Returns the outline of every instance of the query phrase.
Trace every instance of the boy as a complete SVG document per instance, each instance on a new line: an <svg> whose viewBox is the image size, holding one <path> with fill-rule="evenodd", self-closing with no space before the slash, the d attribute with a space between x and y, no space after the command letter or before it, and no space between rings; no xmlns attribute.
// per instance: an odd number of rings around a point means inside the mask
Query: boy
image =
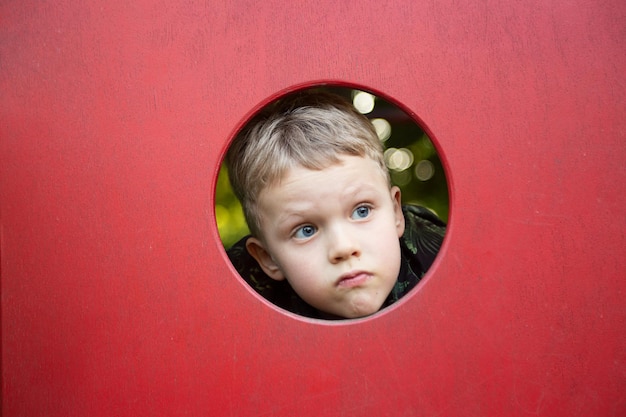
<svg viewBox="0 0 626 417"><path fill-rule="evenodd" d="M382 146L371 123L340 97L324 93L301 92L282 99L267 107L240 132L229 149L226 160L231 184L242 205L251 234L228 250L229 258L242 277L258 292L273 303L298 314L319 318L355 318L369 315L396 301L417 284L434 260L443 240L445 225L428 210L418 207L402 207L399 188L391 185L388 171L384 163Z"/></svg>

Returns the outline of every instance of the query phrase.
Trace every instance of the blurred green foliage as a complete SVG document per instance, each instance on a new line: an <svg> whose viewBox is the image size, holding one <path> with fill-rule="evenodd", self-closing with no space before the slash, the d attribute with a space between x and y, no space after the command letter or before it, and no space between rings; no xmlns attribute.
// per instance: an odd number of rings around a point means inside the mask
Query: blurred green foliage
<svg viewBox="0 0 626 417"><path fill-rule="evenodd" d="M413 163L408 169L401 171L390 170L393 183L401 188L403 204L414 204L423 206L432 210L443 220L447 222L449 206L447 181L441 161L430 139L420 126L408 115L398 107L376 96L376 105L373 111L365 116L371 119L382 118L391 123L391 135L384 143L385 148L407 149L413 156ZM229 184L226 168L223 164L220 170L216 190L215 199L216 203L215 212L218 229L224 246L228 248L249 233L240 203L234 195ZM425 181L418 179L416 172L416 166L422 161L429 161L425 165L435 169L431 177ZM358 90L335 87L328 87L325 89L343 96L351 102L353 96Z"/></svg>
<svg viewBox="0 0 626 417"><path fill-rule="evenodd" d="M228 174L225 164L221 165L217 183L215 200L216 202L215 212L218 229L222 242L227 249L242 237L248 234L249 230L246 223L241 205L239 201L232 191L228 178Z"/></svg>

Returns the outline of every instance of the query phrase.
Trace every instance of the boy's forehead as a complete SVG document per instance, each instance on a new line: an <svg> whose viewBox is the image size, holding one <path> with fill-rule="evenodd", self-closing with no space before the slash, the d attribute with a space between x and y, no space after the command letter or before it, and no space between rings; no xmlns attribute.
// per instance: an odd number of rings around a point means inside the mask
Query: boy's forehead
<svg viewBox="0 0 626 417"><path fill-rule="evenodd" d="M267 192L280 194L281 190L292 189L302 187L309 187L308 179L318 182L329 181L331 185L342 179L344 174L353 176L357 175L357 180L361 178L360 175L363 174L364 183L356 182L346 184L346 188L350 188L349 192L364 188L368 188L368 184L374 188L374 184L379 185L378 181L371 182L371 175L379 174L385 185L389 188L390 186L386 172L377 162L366 156L340 155L337 161L327 163L321 168L311 168L297 163L285 168L277 175L273 181L269 182L259 190L257 201L261 201Z"/></svg>

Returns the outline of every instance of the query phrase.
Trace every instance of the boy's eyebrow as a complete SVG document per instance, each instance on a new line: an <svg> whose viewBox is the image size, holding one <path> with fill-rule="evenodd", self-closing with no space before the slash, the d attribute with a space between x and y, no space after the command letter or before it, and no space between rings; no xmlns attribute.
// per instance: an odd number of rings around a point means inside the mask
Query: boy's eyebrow
<svg viewBox="0 0 626 417"><path fill-rule="evenodd" d="M363 183L358 185L357 185L346 188L344 192L343 198L349 198L353 197L362 198L372 198L378 195L380 190L375 186L369 183Z"/></svg>
<svg viewBox="0 0 626 417"><path fill-rule="evenodd" d="M346 195L353 195L358 193L363 192L377 191L377 187L367 182L363 182L365 183L361 183L347 187L344 191L345 196Z"/></svg>
<svg viewBox="0 0 626 417"><path fill-rule="evenodd" d="M297 202L290 205L296 207L291 207L290 208L288 204L278 216L277 220L281 225L284 223L293 222L297 220L305 218L307 213L314 210L315 203L309 203Z"/></svg>
<svg viewBox="0 0 626 417"><path fill-rule="evenodd" d="M306 216L298 213L281 213L276 220L277 222L277 230L281 235L290 233L295 227L302 224L307 221L310 221Z"/></svg>

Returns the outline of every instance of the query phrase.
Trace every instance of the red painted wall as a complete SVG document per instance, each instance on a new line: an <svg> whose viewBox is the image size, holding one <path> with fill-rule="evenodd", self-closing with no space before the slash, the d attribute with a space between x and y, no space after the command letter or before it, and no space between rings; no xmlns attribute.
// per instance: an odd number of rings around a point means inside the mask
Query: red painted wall
<svg viewBox="0 0 626 417"><path fill-rule="evenodd" d="M0 3L0 167L2 334L2 415L7 416L372 416L626 416L625 156L626 106L625 4L622 0L553 2L500 2L406 1L396 5L378 1L261 2L26 0ZM419 116L439 147L450 179L451 214L449 231L440 257L419 289L393 307L369 319L337 323L311 321L285 314L257 297L235 275L219 242L213 213L216 173L230 137L250 113L281 92L321 80L358 85L391 96Z"/></svg>

